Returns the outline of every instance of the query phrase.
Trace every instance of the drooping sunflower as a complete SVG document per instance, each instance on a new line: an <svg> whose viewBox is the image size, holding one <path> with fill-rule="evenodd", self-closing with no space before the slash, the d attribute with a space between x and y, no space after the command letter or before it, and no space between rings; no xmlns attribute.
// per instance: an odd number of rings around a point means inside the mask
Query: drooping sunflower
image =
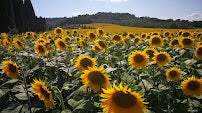
<svg viewBox="0 0 202 113"><path fill-rule="evenodd" d="M154 54L154 55L153 59L155 64L157 64L157 65L162 67L170 63L171 59L170 55L166 52L161 52Z"/></svg>
<svg viewBox="0 0 202 113"><path fill-rule="evenodd" d="M6 65L2 67L2 71L7 74L8 77L11 77L11 79L16 79L19 75L20 72L18 68L19 68L16 63L10 60L6 60L8 61L3 61L2 64Z"/></svg>
<svg viewBox="0 0 202 113"><path fill-rule="evenodd" d="M66 51L67 45L62 39L59 38L55 40L55 45L59 50L63 52L64 51Z"/></svg>
<svg viewBox="0 0 202 113"><path fill-rule="evenodd" d="M193 35L189 32L187 31L186 31L182 33L183 38L184 37L189 37Z"/></svg>
<svg viewBox="0 0 202 113"><path fill-rule="evenodd" d="M53 109L55 106L54 102L55 102L53 99L51 92L51 91L48 90L45 84L45 82L43 82L39 79L40 80L34 79L33 81L35 82L31 83L31 85L34 89L32 91L36 96L37 94L39 99L44 101L45 107L47 109Z"/></svg>
<svg viewBox="0 0 202 113"><path fill-rule="evenodd" d="M57 35L62 35L64 31L62 28L58 27L54 29L54 34Z"/></svg>
<svg viewBox="0 0 202 113"><path fill-rule="evenodd" d="M112 79L108 78L111 76L106 74L105 75L105 71L104 67L99 68L95 67L91 68L90 66L88 71L87 69L86 71L85 69L84 74L82 74L80 78L83 79L80 81L82 81L85 87L89 87L95 91L96 92L102 91L100 90L103 88L105 89L110 86L110 81L108 81Z"/></svg>
<svg viewBox="0 0 202 113"><path fill-rule="evenodd" d="M97 29L96 31L98 35L103 36L104 36L104 30L102 29Z"/></svg>
<svg viewBox="0 0 202 113"><path fill-rule="evenodd" d="M98 40L94 42L96 46L103 50L107 50L108 48L108 47L103 40Z"/></svg>
<svg viewBox="0 0 202 113"><path fill-rule="evenodd" d="M82 48L85 49L86 49L87 44L86 43L85 41L81 39L79 42Z"/></svg>
<svg viewBox="0 0 202 113"><path fill-rule="evenodd" d="M80 55L76 61L75 65L76 65L78 70L82 71L90 69L88 68L90 67L95 67L93 66L97 65L96 60L96 58L92 58L86 55L81 55L81 57Z"/></svg>
<svg viewBox="0 0 202 113"><path fill-rule="evenodd" d="M135 50L137 51L133 52L131 53L133 54L129 55L128 62L129 60L129 66L130 64L133 68L137 68L136 67L141 69L147 66L149 62L149 58L148 55L140 51Z"/></svg>
<svg viewBox="0 0 202 113"><path fill-rule="evenodd" d="M163 39L161 37L157 36L152 36L149 40L150 47L151 46L157 48L158 47L162 47L164 44Z"/></svg>
<svg viewBox="0 0 202 113"><path fill-rule="evenodd" d="M130 39L136 38L135 37L135 35L133 33L129 33L128 35Z"/></svg>
<svg viewBox="0 0 202 113"><path fill-rule="evenodd" d="M92 42L96 40L97 39L97 35L92 32L88 32L87 35L89 37L89 41Z"/></svg>
<svg viewBox="0 0 202 113"><path fill-rule="evenodd" d="M35 43L35 49L34 47L35 53L36 51L39 56L43 56L47 53L46 48L42 43Z"/></svg>
<svg viewBox="0 0 202 113"><path fill-rule="evenodd" d="M107 113L140 113L144 113L143 110L148 111L150 110L147 110L147 106L144 104L148 104L148 102L142 102L146 99L142 98L144 96L134 91L132 92L130 87L128 90L128 86L123 87L123 83L121 82L118 88L113 82L113 87L111 88L103 89L103 93L99 96L105 99L102 99L103 103L101 104L101 108L103 108L103 111Z"/></svg>
<svg viewBox="0 0 202 113"><path fill-rule="evenodd" d="M146 54L148 54L149 58L150 63L152 61L153 61L154 54L158 53L158 51L156 49L152 48L146 48L146 50L145 48L143 52Z"/></svg>
<svg viewBox="0 0 202 113"><path fill-rule="evenodd" d="M133 40L135 45L139 45L141 42L141 38L140 37L137 37L133 38Z"/></svg>
<svg viewBox="0 0 202 113"><path fill-rule="evenodd" d="M102 51L102 49L95 45L96 46L92 46L92 49L97 53Z"/></svg>
<svg viewBox="0 0 202 113"><path fill-rule="evenodd" d="M51 44L50 41L46 41L45 43L44 41L44 45L46 48L47 52L51 52L55 50L54 44Z"/></svg>
<svg viewBox="0 0 202 113"><path fill-rule="evenodd" d="M122 37L119 35L116 34L112 36L111 39L113 42L114 43L120 43L122 41Z"/></svg>
<svg viewBox="0 0 202 113"><path fill-rule="evenodd" d="M179 42L182 47L182 48L187 47L194 47L194 39L193 39L190 37L184 37L180 38Z"/></svg>
<svg viewBox="0 0 202 113"><path fill-rule="evenodd" d="M202 79L196 79L193 75L192 77L188 77L186 81L185 79L181 84L181 88L183 92L185 95L194 97L201 96L202 94Z"/></svg>
<svg viewBox="0 0 202 113"><path fill-rule="evenodd" d="M179 45L179 40L175 38L171 40L169 44L169 47L173 47L177 48L181 45Z"/></svg>
<svg viewBox="0 0 202 113"><path fill-rule="evenodd" d="M13 41L13 43L16 45L14 46L21 50L24 49L24 45L23 42L21 42L18 38L14 38Z"/></svg>
<svg viewBox="0 0 202 113"><path fill-rule="evenodd" d="M197 57L195 58L202 59L202 45L200 46L198 46L195 51L195 55Z"/></svg>
<svg viewBox="0 0 202 113"><path fill-rule="evenodd" d="M175 67L173 67L171 68L166 71L166 75L169 81L173 81L178 80L182 77L181 72L181 70Z"/></svg>

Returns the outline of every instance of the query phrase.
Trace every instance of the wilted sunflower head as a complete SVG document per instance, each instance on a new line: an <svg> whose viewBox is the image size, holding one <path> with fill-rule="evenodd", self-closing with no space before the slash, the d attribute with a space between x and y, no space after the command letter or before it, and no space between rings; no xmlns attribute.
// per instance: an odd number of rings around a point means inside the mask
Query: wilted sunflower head
<svg viewBox="0 0 202 113"><path fill-rule="evenodd" d="M129 61L129 65L130 65L134 68L140 68L141 69L147 66L149 62L149 58L148 55L140 51L134 51L136 52L132 52L131 56L130 54L128 60Z"/></svg>
<svg viewBox="0 0 202 113"><path fill-rule="evenodd" d="M156 49L152 48L146 48L145 50L144 48L144 53L147 54L148 54L149 58L150 63L152 61L153 61L154 54L158 53L158 51Z"/></svg>
<svg viewBox="0 0 202 113"><path fill-rule="evenodd" d="M169 47L174 47L178 48L179 46L179 40L175 38L171 40L169 44Z"/></svg>
<svg viewBox="0 0 202 113"><path fill-rule="evenodd" d="M38 95L39 99L44 101L45 107L46 109L50 109L48 108L53 109L55 106L54 101L52 96L51 91L48 90L45 84L45 82L43 82L39 79L40 80L34 79L33 81L35 82L31 83L31 85L34 89L31 91L36 95Z"/></svg>
<svg viewBox="0 0 202 113"><path fill-rule="evenodd" d="M122 37L120 35L116 34L112 36L111 39L113 42L114 43L120 43L122 41Z"/></svg>
<svg viewBox="0 0 202 113"><path fill-rule="evenodd" d="M163 39L161 37L157 36L152 36L149 40L150 47L151 46L157 48L158 47L162 47L164 44Z"/></svg>
<svg viewBox="0 0 202 113"><path fill-rule="evenodd" d="M59 50L63 52L64 51L66 51L67 45L62 39L59 38L55 40L55 45Z"/></svg>
<svg viewBox="0 0 202 113"><path fill-rule="evenodd" d="M154 59L154 63L158 64L157 65L162 67L170 63L171 59L170 55L166 52L161 52L154 54L153 61Z"/></svg>
<svg viewBox="0 0 202 113"><path fill-rule="evenodd" d="M20 72L18 68L19 68L16 63L10 60L6 61L3 61L2 64L6 65L2 67L2 71L7 74L8 77L11 77L11 79L16 79L19 75Z"/></svg>
<svg viewBox="0 0 202 113"><path fill-rule="evenodd" d="M98 40L94 42L96 46L103 50L107 50L108 48L109 47L105 44L104 40Z"/></svg>
<svg viewBox="0 0 202 113"><path fill-rule="evenodd" d="M201 96L202 94L202 79L196 79L193 75L192 77L188 77L188 79L183 81L181 84L181 88L184 94L188 96L196 97L197 96Z"/></svg>
<svg viewBox="0 0 202 113"><path fill-rule="evenodd" d="M64 31L62 28L58 27L54 29L54 34L57 35L62 35Z"/></svg>
<svg viewBox="0 0 202 113"><path fill-rule="evenodd" d="M180 37L180 42L179 42L182 47L182 48L187 47L194 47L195 42L194 39L193 39L190 37L182 37L181 39Z"/></svg>
<svg viewBox="0 0 202 113"><path fill-rule="evenodd" d="M95 91L96 92L102 91L101 90L102 88L106 88L105 89L110 86L110 81L108 81L112 79L108 78L111 76L104 73L105 71L104 67L99 68L95 67L91 68L90 66L89 69L90 70L86 70L85 69L84 74L82 74L80 78L83 79L80 81L82 81L85 87L89 87Z"/></svg>
<svg viewBox="0 0 202 113"><path fill-rule="evenodd" d="M143 108L145 111L149 111L145 105L143 104L148 104L148 102L142 102L145 100L142 97L144 96L139 94L140 93L132 92L130 88L128 90L128 86L123 87L123 83L121 82L118 87L113 82L113 87L111 88L103 89L103 92L100 96L105 99L100 100L104 103L101 104L101 108L103 108L103 111L109 113L109 112L114 113L134 113L135 110L135 113L143 113Z"/></svg>
<svg viewBox="0 0 202 113"><path fill-rule="evenodd" d="M195 51L195 55L197 57L195 58L202 59L202 45L200 46L198 46Z"/></svg>
<svg viewBox="0 0 202 113"><path fill-rule="evenodd" d="M141 42L141 38L140 37L137 37L133 38L133 40L135 45L139 45Z"/></svg>
<svg viewBox="0 0 202 113"><path fill-rule="evenodd" d="M93 66L97 65L96 60L96 58L92 58L86 55L81 55L81 57L80 55L76 61L75 65L76 65L78 70L82 71L90 69L88 68L90 67L95 67Z"/></svg>
<svg viewBox="0 0 202 113"><path fill-rule="evenodd" d="M44 56L47 52L45 46L41 43L35 43L35 49L34 47L35 53L36 51L39 56Z"/></svg>
<svg viewBox="0 0 202 113"><path fill-rule="evenodd" d="M166 71L166 75L169 81L173 81L178 80L182 77L181 74L181 70L175 67L173 67L171 68Z"/></svg>

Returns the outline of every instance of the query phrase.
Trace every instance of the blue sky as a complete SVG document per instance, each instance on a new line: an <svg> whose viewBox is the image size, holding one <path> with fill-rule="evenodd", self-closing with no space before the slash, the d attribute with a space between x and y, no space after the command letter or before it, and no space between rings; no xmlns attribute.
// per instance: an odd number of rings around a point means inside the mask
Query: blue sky
<svg viewBox="0 0 202 113"><path fill-rule="evenodd" d="M36 14L37 16L48 17L70 17L79 15L84 14L94 14L98 12L112 12L129 13L134 14L138 17L146 16L159 18L163 19L167 19L171 18L174 19L181 18L179 19L194 20L202 20L202 10L201 3L202 5L202 0L31 0L32 3Z"/></svg>

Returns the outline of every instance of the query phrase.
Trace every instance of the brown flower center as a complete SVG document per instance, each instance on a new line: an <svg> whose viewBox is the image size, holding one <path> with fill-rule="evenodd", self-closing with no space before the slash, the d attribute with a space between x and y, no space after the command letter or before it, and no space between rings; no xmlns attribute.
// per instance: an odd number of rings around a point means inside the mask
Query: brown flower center
<svg viewBox="0 0 202 113"><path fill-rule="evenodd" d="M65 47L65 43L61 41L59 41L60 48L61 47Z"/></svg>
<svg viewBox="0 0 202 113"><path fill-rule="evenodd" d="M95 46L95 49L99 51L100 50L102 50L97 46Z"/></svg>
<svg viewBox="0 0 202 113"><path fill-rule="evenodd" d="M121 38L119 37L121 36L115 35L113 38L113 40L120 41Z"/></svg>
<svg viewBox="0 0 202 113"><path fill-rule="evenodd" d="M195 90L199 88L200 88L200 84L196 81L191 81L189 82L188 83L187 88L190 90Z"/></svg>
<svg viewBox="0 0 202 113"><path fill-rule="evenodd" d="M188 45L192 43L191 39L183 39L182 43L185 45Z"/></svg>
<svg viewBox="0 0 202 113"><path fill-rule="evenodd" d="M185 34L184 32L182 36L185 37L187 37L191 34L189 32L185 32Z"/></svg>
<svg viewBox="0 0 202 113"><path fill-rule="evenodd" d="M100 85L104 83L105 83L105 78L103 74L104 73L102 73L98 71L94 71L92 72L88 75L88 77L89 81L96 85Z"/></svg>
<svg viewBox="0 0 202 113"><path fill-rule="evenodd" d="M158 61L162 62L166 60L166 56L163 54L159 54L157 57L157 61Z"/></svg>
<svg viewBox="0 0 202 113"><path fill-rule="evenodd" d="M154 37L152 40L152 44L158 44L162 41L157 37Z"/></svg>
<svg viewBox="0 0 202 113"><path fill-rule="evenodd" d="M127 33L123 33L122 36L125 36L123 37L127 36Z"/></svg>
<svg viewBox="0 0 202 113"><path fill-rule="evenodd" d="M153 58L154 56L154 51L152 50L147 50L146 53L150 56L148 57Z"/></svg>
<svg viewBox="0 0 202 113"><path fill-rule="evenodd" d="M197 51L198 56L199 55L202 55L202 47L200 47Z"/></svg>
<svg viewBox="0 0 202 113"><path fill-rule="evenodd" d="M44 52L45 51L43 46L41 44L38 48L38 49L40 52Z"/></svg>
<svg viewBox="0 0 202 113"><path fill-rule="evenodd" d="M17 43L19 46L23 46L22 45L20 41L17 41Z"/></svg>
<svg viewBox="0 0 202 113"><path fill-rule="evenodd" d="M68 31L66 31L66 34L70 34L70 32Z"/></svg>
<svg viewBox="0 0 202 113"><path fill-rule="evenodd" d="M139 54L138 54L134 57L134 61L138 63L142 63L144 60L144 56L143 56Z"/></svg>
<svg viewBox="0 0 202 113"><path fill-rule="evenodd" d="M94 33L90 33L90 37L91 39L95 39L96 37Z"/></svg>
<svg viewBox="0 0 202 113"><path fill-rule="evenodd" d="M172 78L173 77L177 76L178 73L174 70L173 70L169 72L169 74Z"/></svg>
<svg viewBox="0 0 202 113"><path fill-rule="evenodd" d="M128 91L125 93L122 91L117 91L119 92L115 92L112 97L112 101L118 106L124 108L129 108L133 106L137 103L137 100L135 96L131 95Z"/></svg>
<svg viewBox="0 0 202 113"><path fill-rule="evenodd" d="M140 39L139 38L135 38L135 43L139 42Z"/></svg>
<svg viewBox="0 0 202 113"><path fill-rule="evenodd" d="M41 85L40 90L41 94L45 96L45 97L49 99L50 95L46 90L45 91Z"/></svg>
<svg viewBox="0 0 202 113"><path fill-rule="evenodd" d="M142 37L143 39L146 38L146 34L143 34Z"/></svg>
<svg viewBox="0 0 202 113"><path fill-rule="evenodd" d="M9 70L13 73L15 73L17 71L17 67L12 64L9 64Z"/></svg>
<svg viewBox="0 0 202 113"><path fill-rule="evenodd" d="M56 29L56 32L60 34L62 32L61 29Z"/></svg>
<svg viewBox="0 0 202 113"><path fill-rule="evenodd" d="M166 32L165 35L167 37L171 34L168 32Z"/></svg>
<svg viewBox="0 0 202 113"><path fill-rule="evenodd" d="M104 31L103 33L103 30L100 30L98 31L100 35L103 35Z"/></svg>
<svg viewBox="0 0 202 113"><path fill-rule="evenodd" d="M129 36L132 40L135 36L133 34L129 34Z"/></svg>
<svg viewBox="0 0 202 113"><path fill-rule="evenodd" d="M100 41L98 42L101 47L105 48L106 46L104 42L102 41Z"/></svg>
<svg viewBox="0 0 202 113"><path fill-rule="evenodd" d="M174 46L174 45L178 45L179 44L178 40L174 39L176 40L174 40L170 43Z"/></svg>
<svg viewBox="0 0 202 113"><path fill-rule="evenodd" d="M93 62L88 58L84 58L80 61L80 65L85 68L87 69L89 67L87 66L92 67L93 66Z"/></svg>

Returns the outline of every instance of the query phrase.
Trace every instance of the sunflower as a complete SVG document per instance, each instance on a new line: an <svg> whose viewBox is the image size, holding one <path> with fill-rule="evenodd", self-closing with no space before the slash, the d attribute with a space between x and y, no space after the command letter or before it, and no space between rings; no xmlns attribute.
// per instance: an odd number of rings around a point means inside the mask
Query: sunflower
<svg viewBox="0 0 202 113"><path fill-rule="evenodd" d="M63 52L64 51L66 51L67 45L62 39L59 38L55 40L55 45L59 50Z"/></svg>
<svg viewBox="0 0 202 113"><path fill-rule="evenodd" d="M78 44L81 39L80 37L75 37L76 43Z"/></svg>
<svg viewBox="0 0 202 113"><path fill-rule="evenodd" d="M201 96L202 94L202 79L196 79L196 78L192 76L193 77L188 77L188 79L183 81L181 84L181 88L182 90L185 95L194 97Z"/></svg>
<svg viewBox="0 0 202 113"><path fill-rule="evenodd" d="M71 38L68 36L63 36L63 38L62 39L69 44L71 43Z"/></svg>
<svg viewBox="0 0 202 113"><path fill-rule="evenodd" d="M13 48L12 47L11 45L9 48L8 46L8 50L11 54L15 54L15 52Z"/></svg>
<svg viewBox="0 0 202 113"><path fill-rule="evenodd" d="M57 35L62 35L64 30L61 28L58 27L54 29L54 34Z"/></svg>
<svg viewBox="0 0 202 113"><path fill-rule="evenodd" d="M46 40L42 38L40 38L35 42L38 43L42 43L43 44Z"/></svg>
<svg viewBox="0 0 202 113"><path fill-rule="evenodd" d="M3 46L3 41L4 40L0 39L0 45Z"/></svg>
<svg viewBox="0 0 202 113"><path fill-rule="evenodd" d="M197 43L197 47L198 47L202 45L202 41Z"/></svg>
<svg viewBox="0 0 202 113"><path fill-rule="evenodd" d="M89 41L93 42L94 41L97 39L96 33L95 35L93 32L88 32L87 34L89 38Z"/></svg>
<svg viewBox="0 0 202 113"><path fill-rule="evenodd" d="M107 50L108 48L108 47L103 40L98 40L94 42L96 46L103 50Z"/></svg>
<svg viewBox="0 0 202 113"><path fill-rule="evenodd" d="M152 36L149 40L150 47L151 46L157 48L158 47L162 47L164 44L163 39L161 37L157 36Z"/></svg>
<svg viewBox="0 0 202 113"><path fill-rule="evenodd" d="M104 112L105 111L107 113L140 113L144 113L143 110L150 111L148 110L147 110L147 106L144 105L149 103L147 102L142 102L146 99L141 98L144 96L134 91L132 92L130 87L128 90L128 86L123 87L122 82L119 85L119 87L115 86L114 82L112 88L103 89L103 93L99 96L105 99L102 99L103 103L101 105L101 109L102 107Z"/></svg>
<svg viewBox="0 0 202 113"><path fill-rule="evenodd" d="M78 33L78 31L76 30L71 31L74 32L71 34L75 37Z"/></svg>
<svg viewBox="0 0 202 113"><path fill-rule="evenodd" d="M96 92L102 91L101 90L102 88L106 88L105 89L110 86L110 81L108 80L112 80L108 77L110 77L110 75L104 74L105 70L104 67L99 68L95 67L91 68L90 66L88 71L87 69L86 71L85 69L84 74L82 74L80 78L83 79L80 81L82 81L85 87L89 87L95 91Z"/></svg>
<svg viewBox="0 0 202 113"><path fill-rule="evenodd" d="M180 41L179 42L182 47L182 48L187 47L193 47L194 45L194 39L193 39L190 37L184 37L180 38Z"/></svg>
<svg viewBox="0 0 202 113"><path fill-rule="evenodd" d="M130 39L136 38L135 37L135 35L133 33L129 33L128 35Z"/></svg>
<svg viewBox="0 0 202 113"><path fill-rule="evenodd" d="M198 46L195 51L195 55L197 57L195 58L202 59L202 45L200 46Z"/></svg>
<svg viewBox="0 0 202 113"><path fill-rule="evenodd" d="M2 67L2 71L7 74L8 77L11 77L11 79L16 79L19 75L20 72L18 68L19 68L16 63L11 61L12 60L7 60L9 61L3 61L2 64L6 65Z"/></svg>
<svg viewBox="0 0 202 113"><path fill-rule="evenodd" d="M82 48L85 49L86 49L87 44L86 43L85 41L81 39L79 42Z"/></svg>
<svg viewBox="0 0 202 113"><path fill-rule="evenodd" d="M139 45L141 42L141 38L140 37L136 37L132 40L134 40L134 44L137 45Z"/></svg>
<svg viewBox="0 0 202 113"><path fill-rule="evenodd" d="M36 33L32 33L32 37L35 39L39 38L38 37Z"/></svg>
<svg viewBox="0 0 202 113"><path fill-rule="evenodd" d="M161 34L158 32L154 32L152 33L153 37L154 35L159 36Z"/></svg>
<svg viewBox="0 0 202 113"><path fill-rule="evenodd" d="M47 35L46 38L47 40L51 40L52 39L52 35Z"/></svg>
<svg viewBox="0 0 202 113"><path fill-rule="evenodd" d="M33 34L30 32L26 32L25 35L27 36L31 36Z"/></svg>
<svg viewBox="0 0 202 113"><path fill-rule="evenodd" d="M150 39L151 36L149 35L147 35L147 39Z"/></svg>
<svg viewBox="0 0 202 113"><path fill-rule="evenodd" d="M37 53L39 56L44 56L45 55L47 51L46 52L46 47L41 43L35 43L35 48L34 49Z"/></svg>
<svg viewBox="0 0 202 113"><path fill-rule="evenodd" d="M14 46L21 50L24 49L24 45L23 42L21 42L18 38L14 38L13 41L13 43L16 45Z"/></svg>
<svg viewBox="0 0 202 113"><path fill-rule="evenodd" d="M97 65L96 60L96 58L91 58L86 55L81 55L81 57L80 55L76 61L75 65L76 65L78 70L82 71L90 69L88 68L90 67L95 67L93 66Z"/></svg>
<svg viewBox="0 0 202 113"><path fill-rule="evenodd" d="M171 33L168 31L167 31L163 33L163 37L170 37Z"/></svg>
<svg viewBox="0 0 202 113"><path fill-rule="evenodd" d="M64 31L66 35L70 35L70 32L67 30Z"/></svg>
<svg viewBox="0 0 202 113"><path fill-rule="evenodd" d="M52 96L51 91L48 90L45 84L45 82L43 82L39 79L40 80L34 79L34 81L35 82L31 83L31 85L34 89L31 91L36 95L38 95L39 99L44 101L45 107L46 109L50 109L48 108L53 109L55 106L54 101Z"/></svg>
<svg viewBox="0 0 202 113"><path fill-rule="evenodd" d="M55 50L54 44L51 44L50 41L46 41L45 43L44 41L44 45L46 48L47 52L51 52Z"/></svg>
<svg viewBox="0 0 202 113"><path fill-rule="evenodd" d="M182 77L181 72L181 70L175 67L173 67L171 68L166 71L166 75L169 81L173 81L178 80Z"/></svg>
<svg viewBox="0 0 202 113"><path fill-rule="evenodd" d="M153 60L155 61L153 62L159 66L161 66L161 67L166 65L170 63L171 59L170 55L166 52L161 52L154 54Z"/></svg>
<svg viewBox="0 0 202 113"><path fill-rule="evenodd" d="M124 44L127 48L130 44L130 40L128 38L124 38L123 41Z"/></svg>
<svg viewBox="0 0 202 113"><path fill-rule="evenodd" d="M98 35L103 36L104 34L104 30L102 29L97 29L96 31Z"/></svg>
<svg viewBox="0 0 202 113"><path fill-rule="evenodd" d="M9 47L10 44L8 40L6 39L3 40L3 44L5 47Z"/></svg>
<svg viewBox="0 0 202 113"><path fill-rule="evenodd" d="M147 33L143 33L142 35L141 33L141 38L144 39L148 38L147 37Z"/></svg>
<svg viewBox="0 0 202 113"><path fill-rule="evenodd" d="M179 40L175 38L171 40L169 44L169 47L174 47L178 48L179 46Z"/></svg>
<svg viewBox="0 0 202 113"><path fill-rule="evenodd" d="M148 54L149 58L150 63L152 61L153 61L154 54L158 53L159 52L155 49L151 48L146 48L146 50L145 48L143 52L146 54Z"/></svg>
<svg viewBox="0 0 202 113"><path fill-rule="evenodd" d="M127 37L128 35L128 33L126 32L124 32L121 34L123 38Z"/></svg>
<svg viewBox="0 0 202 113"><path fill-rule="evenodd" d="M97 53L102 51L102 49L95 45L96 46L92 46L92 49Z"/></svg>
<svg viewBox="0 0 202 113"><path fill-rule="evenodd" d="M121 36L116 34L117 35L113 35L111 38L111 39L113 42L114 43L120 43L122 41L122 37Z"/></svg>
<svg viewBox="0 0 202 113"><path fill-rule="evenodd" d="M192 36L190 32L186 31L187 32L183 32L182 35L184 37L188 37Z"/></svg>
<svg viewBox="0 0 202 113"><path fill-rule="evenodd" d="M137 49L134 53L133 51L131 55L130 54L128 60L129 62L129 66L130 64L133 68L137 68L136 67L141 69L142 68L146 67L147 66L149 62L149 58L147 54L140 52L142 51L137 51Z"/></svg>

